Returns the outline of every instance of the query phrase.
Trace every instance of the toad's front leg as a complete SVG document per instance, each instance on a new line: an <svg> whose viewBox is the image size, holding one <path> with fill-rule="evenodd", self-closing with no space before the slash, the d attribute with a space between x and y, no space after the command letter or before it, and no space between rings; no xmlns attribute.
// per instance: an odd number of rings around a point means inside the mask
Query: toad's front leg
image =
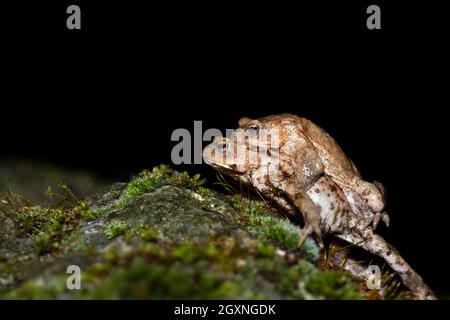
<svg viewBox="0 0 450 320"><path fill-rule="evenodd" d="M288 186L286 189L286 193L288 197L299 211L302 213L304 220L304 227L299 242L299 247L304 242L309 235L313 235L321 249L325 248L322 240L321 221L320 208L314 203L307 193L307 192L296 188L292 188Z"/></svg>
<svg viewBox="0 0 450 320"><path fill-rule="evenodd" d="M296 184L284 181L282 184L279 180L271 178L267 174L264 187L269 189L273 195L273 189L283 194L283 196L271 196L278 204L281 208L286 209L288 213L292 214L295 210L295 208L301 212L304 222L304 226L297 246L300 247L309 235L313 235L319 245L320 249L324 248L322 237L320 208L315 204L307 193L294 185Z"/></svg>

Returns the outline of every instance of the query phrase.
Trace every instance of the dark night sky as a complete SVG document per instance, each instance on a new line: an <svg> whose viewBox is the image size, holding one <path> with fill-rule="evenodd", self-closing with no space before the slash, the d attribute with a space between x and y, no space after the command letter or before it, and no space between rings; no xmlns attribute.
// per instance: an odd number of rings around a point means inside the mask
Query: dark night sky
<svg viewBox="0 0 450 320"><path fill-rule="evenodd" d="M450 283L442 256L448 243L448 216L445 212L446 191L436 184L443 179L444 153L444 118L441 111L446 85L439 77L444 71L448 49L443 49L442 39L434 25L410 26L397 15L417 13L389 5L383 13L383 29L377 33L364 30L364 6L350 4L285 8L269 6L252 7L190 8L175 7L122 8L118 5L102 6L80 1L86 28L77 34L65 31L64 4L46 7L49 18L41 20L41 28L30 28L15 19L16 34L7 34L6 69L3 73L1 128L2 135L1 152L4 156L13 155L46 160L66 166L92 169L106 176L123 180L145 168L162 163L170 163L170 152L175 143L170 141L171 132L178 127L193 130L193 120L203 120L203 128L234 128L241 116L257 117L275 113L290 112L309 118L327 130L354 161L366 179L381 181L387 188L392 227L381 231L438 292L449 292ZM179 168L201 173L212 180L215 175L204 164ZM22 11L21 19L33 22L33 10Z"/></svg>

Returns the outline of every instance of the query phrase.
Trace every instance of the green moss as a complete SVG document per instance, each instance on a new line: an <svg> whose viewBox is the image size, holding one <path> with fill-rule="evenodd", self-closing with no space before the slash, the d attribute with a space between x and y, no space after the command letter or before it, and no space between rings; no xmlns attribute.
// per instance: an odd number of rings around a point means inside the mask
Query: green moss
<svg viewBox="0 0 450 320"><path fill-rule="evenodd" d="M62 276L56 276L50 279L44 279L43 277L39 277L35 279L27 281L19 288L8 293L8 297L14 299L35 299L46 300L53 299L59 294L63 293L66 289L66 277Z"/></svg>
<svg viewBox="0 0 450 320"><path fill-rule="evenodd" d="M59 247L62 253L67 254L73 252L81 252L85 253L88 251L87 248L87 244L85 238L83 234L80 230L75 230L75 231L65 234L63 238L60 243Z"/></svg>
<svg viewBox="0 0 450 320"><path fill-rule="evenodd" d="M36 243L37 251L42 254L58 250L59 244L59 240L63 237L64 233L69 232L81 224L81 223L72 210L48 208L37 206L32 206L30 207L24 207L19 210L15 211L15 216L24 230L34 237Z"/></svg>
<svg viewBox="0 0 450 320"><path fill-rule="evenodd" d="M316 260L318 257L319 251L317 246L312 239L308 239L303 243L300 249L298 247L298 242L300 238L300 228L294 225L288 220L285 218L278 217L267 209L263 202L246 199L238 195L234 195L229 198L232 207L242 213L247 217L249 225L255 230L258 238L264 241L269 241L274 243L281 247L282 249L294 251L299 249L306 258L310 260Z"/></svg>
<svg viewBox="0 0 450 320"><path fill-rule="evenodd" d="M138 228L137 229L136 233L142 240L147 241L156 241L158 238L159 231L155 228L150 227L144 224L140 224Z"/></svg>
<svg viewBox="0 0 450 320"><path fill-rule="evenodd" d="M115 209L119 209L123 207L123 205L108 205L101 207L94 210L93 211L93 215L96 217L100 217L109 212Z"/></svg>
<svg viewBox="0 0 450 320"><path fill-rule="evenodd" d="M258 244L257 251L258 255L262 256L263 257L274 257L276 249L273 245L269 244L265 244L261 242L259 243Z"/></svg>
<svg viewBox="0 0 450 320"><path fill-rule="evenodd" d="M72 210L75 215L80 218L87 221L92 221L99 217L87 204L86 202L80 202L78 206L77 206Z"/></svg>
<svg viewBox="0 0 450 320"><path fill-rule="evenodd" d="M66 218L71 218L66 216L64 211L60 209L52 209L35 206L33 207L27 207L20 211L17 211L17 219L20 223L23 228L28 232L33 235L39 235L43 233L50 234L60 230Z"/></svg>
<svg viewBox="0 0 450 320"><path fill-rule="evenodd" d="M127 269L118 270L111 274L109 278L102 284L96 287L93 291L92 296L96 298L141 299L182 299L187 297L195 299L213 298L217 297L216 291L221 289L221 280L219 276L212 271L204 270L191 266L149 264L147 261L141 258L136 258L131 263Z"/></svg>
<svg viewBox="0 0 450 320"><path fill-rule="evenodd" d="M97 252L98 261L82 269L82 290L69 291L64 289L65 278L56 274L47 279L31 280L9 293L7 297L20 298L48 299L62 296L75 298L116 299L288 299L353 299L361 298L348 274L335 272L322 272L306 261L290 262L276 254L274 245L260 243L254 251L251 246L243 246L232 238L222 237L203 245L183 244L178 245L160 240L156 242L137 242L124 252L114 247L102 253Z"/></svg>
<svg viewBox="0 0 450 320"><path fill-rule="evenodd" d="M40 254L51 253L60 249L62 240L73 231L77 229L87 221L93 221L98 217L85 202L80 202L72 208L54 208L38 206L24 206L13 211L15 217L25 231L32 235L36 242L36 246L37 250Z"/></svg>
<svg viewBox="0 0 450 320"><path fill-rule="evenodd" d="M134 198L144 193L151 192L158 188L159 188L167 184L165 177L165 173L157 168L155 168L151 171L144 170L140 173L138 177L134 178L126 187L126 191L130 197Z"/></svg>
<svg viewBox="0 0 450 320"><path fill-rule="evenodd" d="M357 291L356 284L352 282L349 274L347 273L336 271L329 271L325 272L318 269L305 261L300 261L298 266L290 271L293 275L301 278L302 280L300 287L302 289L317 297L327 299L335 299L356 300L363 299L362 294Z"/></svg>
<svg viewBox="0 0 450 320"><path fill-rule="evenodd" d="M215 246L211 245L203 246L195 246L188 244L184 244L172 250L171 256L175 258L180 260L185 263L191 263L195 261L199 260L203 258L210 258L215 256L219 253Z"/></svg>
<svg viewBox="0 0 450 320"><path fill-rule="evenodd" d="M106 226L104 232L106 236L110 239L117 237L117 236L125 234L128 228L128 226L126 222L119 220L113 220Z"/></svg>
<svg viewBox="0 0 450 320"><path fill-rule="evenodd" d="M126 185L125 190L118 198L115 202L97 209L94 212L95 216L97 217L101 216L107 212L114 210L119 210L123 208L137 197L143 194L155 191L155 190L167 185L171 185L197 192L203 195L211 195L212 193L208 188L203 187L205 180L201 178L199 174L192 176L190 176L188 172L183 172L181 173L172 169L166 165L161 165L150 170L143 170L138 176L134 178Z"/></svg>
<svg viewBox="0 0 450 320"><path fill-rule="evenodd" d="M151 171L145 170L143 171L126 186L126 191L129 197L134 198L144 193L154 191L154 190L166 185L171 185L196 191L200 190L204 193L206 189L202 187L205 182L202 178L201 180L199 173L191 177L187 172L180 173L165 165L161 165L160 167L154 167Z"/></svg>

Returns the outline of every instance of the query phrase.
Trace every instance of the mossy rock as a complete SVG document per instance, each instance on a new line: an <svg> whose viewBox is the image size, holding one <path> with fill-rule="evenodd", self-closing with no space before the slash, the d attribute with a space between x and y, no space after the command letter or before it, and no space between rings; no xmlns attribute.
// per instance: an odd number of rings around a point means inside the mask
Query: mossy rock
<svg viewBox="0 0 450 320"><path fill-rule="evenodd" d="M119 299L193 299L359 299L364 296L357 289L358 283L347 273L336 271L323 271L316 265L320 252L311 238L300 249L296 245L300 232L298 227L284 218L276 216L262 202L245 199L240 196L227 196L205 188L199 176L192 177L163 166L143 173L127 184L118 184L84 202L65 208L48 208L13 205L7 201L0 212L0 253L5 257L16 257L12 261L31 256L36 263L30 268L22 268L21 264L9 266L11 280L7 286L0 287L0 296L7 298L44 299L77 299L82 298ZM66 285L69 276L66 271L71 264L81 268L81 290L69 290Z"/></svg>
<svg viewBox="0 0 450 320"><path fill-rule="evenodd" d="M28 273L34 264L36 264L38 257L35 251L35 244L32 238L23 233L18 223L6 213L0 211L0 291L12 288L18 284L22 280L28 277Z"/></svg>

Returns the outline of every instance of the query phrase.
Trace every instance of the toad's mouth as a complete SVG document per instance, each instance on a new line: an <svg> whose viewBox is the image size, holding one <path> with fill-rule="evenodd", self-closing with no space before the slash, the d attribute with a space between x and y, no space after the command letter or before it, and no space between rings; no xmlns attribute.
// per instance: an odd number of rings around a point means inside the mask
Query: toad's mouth
<svg viewBox="0 0 450 320"><path fill-rule="evenodd" d="M226 164L220 164L213 162L207 160L209 159L205 159L205 163L209 165L215 169L228 175L235 176L239 176L244 174L246 172L241 172L237 170L237 165L235 164L228 165Z"/></svg>

